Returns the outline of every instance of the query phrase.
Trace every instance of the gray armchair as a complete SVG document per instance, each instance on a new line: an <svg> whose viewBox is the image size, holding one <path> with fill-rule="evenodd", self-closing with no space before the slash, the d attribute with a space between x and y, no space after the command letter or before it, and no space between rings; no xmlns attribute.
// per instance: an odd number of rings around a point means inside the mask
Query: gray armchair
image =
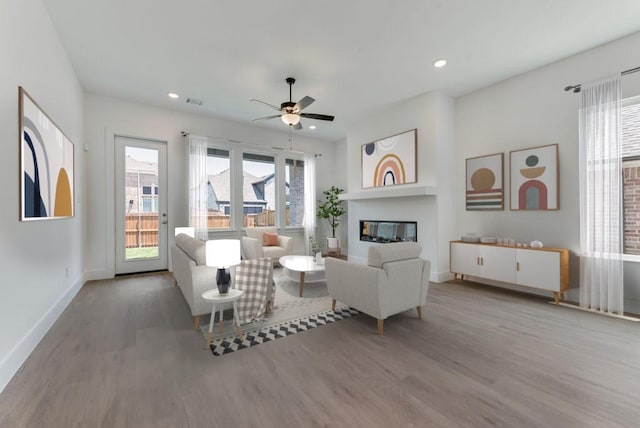
<svg viewBox="0 0 640 428"><path fill-rule="evenodd" d="M242 237L241 242L242 258L249 260L267 257L271 257L275 263L281 256L292 254L293 248L293 238L288 236L278 235L278 246L263 246L263 236L264 232L277 233L276 227L254 227L246 229L247 237Z"/></svg>
<svg viewBox="0 0 640 428"><path fill-rule="evenodd" d="M417 309L418 317L422 320L422 307L426 303L431 265L430 261L420 258L421 246L414 242L381 244L370 247L368 254L368 265L357 264L330 257L325 259L325 266L328 290L332 300L332 307L335 311L336 300L378 319L378 334L383 335L384 320L390 316L413 308Z"/></svg>

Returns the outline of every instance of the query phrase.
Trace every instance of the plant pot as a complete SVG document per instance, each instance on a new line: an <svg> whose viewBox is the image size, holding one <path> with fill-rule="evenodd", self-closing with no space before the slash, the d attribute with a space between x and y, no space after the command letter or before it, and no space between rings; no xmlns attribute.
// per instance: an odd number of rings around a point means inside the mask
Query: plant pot
<svg viewBox="0 0 640 428"><path fill-rule="evenodd" d="M339 252L340 246L339 238L327 238L327 252Z"/></svg>

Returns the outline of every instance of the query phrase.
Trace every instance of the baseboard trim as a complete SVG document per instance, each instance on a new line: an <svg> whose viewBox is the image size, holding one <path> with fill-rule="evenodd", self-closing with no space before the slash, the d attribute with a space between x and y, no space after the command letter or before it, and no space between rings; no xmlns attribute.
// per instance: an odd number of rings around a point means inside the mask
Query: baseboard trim
<svg viewBox="0 0 640 428"><path fill-rule="evenodd" d="M114 277L114 273L103 269L99 270L86 271L84 275L85 281L95 280L110 279Z"/></svg>
<svg viewBox="0 0 640 428"><path fill-rule="evenodd" d="M44 336L66 308L81 288L85 281L84 275L81 275L36 323L14 347L0 362L0 393L1 393Z"/></svg>
<svg viewBox="0 0 640 428"><path fill-rule="evenodd" d="M454 279L454 275L450 272L446 271L448 272L432 272L430 276L430 280L431 282L440 283L448 281Z"/></svg>

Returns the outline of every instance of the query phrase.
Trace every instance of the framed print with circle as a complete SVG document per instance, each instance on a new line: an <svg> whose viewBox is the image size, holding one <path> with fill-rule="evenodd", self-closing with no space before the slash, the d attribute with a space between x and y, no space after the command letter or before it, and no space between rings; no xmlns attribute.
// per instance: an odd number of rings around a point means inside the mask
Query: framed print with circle
<svg viewBox="0 0 640 428"><path fill-rule="evenodd" d="M503 167L504 157L503 153L502 153L466 159L466 210L474 210L483 211L504 209L504 186Z"/></svg>
<svg viewBox="0 0 640 428"><path fill-rule="evenodd" d="M526 149L513 151L510 152L510 210L559 210L559 184L558 143Z"/></svg>

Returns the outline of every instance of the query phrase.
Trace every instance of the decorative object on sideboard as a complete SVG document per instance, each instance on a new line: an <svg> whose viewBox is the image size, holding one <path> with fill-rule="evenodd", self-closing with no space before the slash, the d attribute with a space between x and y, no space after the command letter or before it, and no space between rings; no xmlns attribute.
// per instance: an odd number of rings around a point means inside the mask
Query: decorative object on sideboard
<svg viewBox="0 0 640 428"><path fill-rule="evenodd" d="M218 290L220 295L227 295L230 283L230 274L228 269L232 266L240 264L241 260L240 240L230 239L218 239L214 240L210 240L206 242L206 265L218 268L216 279Z"/></svg>
<svg viewBox="0 0 640 428"><path fill-rule="evenodd" d="M19 86L20 172L20 221L66 218L74 217L74 145L28 94L23 88Z"/></svg>
<svg viewBox="0 0 640 428"><path fill-rule="evenodd" d="M497 242L497 238L495 237L481 237L480 240L481 243L488 244L496 244Z"/></svg>
<svg viewBox="0 0 640 428"><path fill-rule="evenodd" d="M543 247L543 243L542 242L538 240L533 240L535 241L531 241L530 246L533 248L541 248Z"/></svg>
<svg viewBox="0 0 640 428"><path fill-rule="evenodd" d="M558 154L558 144L549 145L514 151L510 151L510 210L559 210L559 190L558 179L559 175Z"/></svg>
<svg viewBox="0 0 640 428"><path fill-rule="evenodd" d="M476 236L476 234L474 233L467 233L467 234L461 237L461 239L463 242L474 243L479 243L480 241L480 237Z"/></svg>
<svg viewBox="0 0 640 428"><path fill-rule="evenodd" d="M466 210L504 210L504 204L503 153L502 153L466 159Z"/></svg>
<svg viewBox="0 0 640 428"><path fill-rule="evenodd" d="M362 145L361 150L362 188L383 187L417 182L417 128L396 135Z"/></svg>
<svg viewBox="0 0 640 428"><path fill-rule="evenodd" d="M344 192L344 190L333 185L330 189L323 191L325 201L319 204L317 215L320 218L327 219L332 230L332 236L327 238L327 252L330 253L334 252L339 254L340 250L340 245L339 238L336 238L335 233L340 223L339 217L340 217L346 213L346 211L342 205L342 201L339 199L339 195Z"/></svg>

